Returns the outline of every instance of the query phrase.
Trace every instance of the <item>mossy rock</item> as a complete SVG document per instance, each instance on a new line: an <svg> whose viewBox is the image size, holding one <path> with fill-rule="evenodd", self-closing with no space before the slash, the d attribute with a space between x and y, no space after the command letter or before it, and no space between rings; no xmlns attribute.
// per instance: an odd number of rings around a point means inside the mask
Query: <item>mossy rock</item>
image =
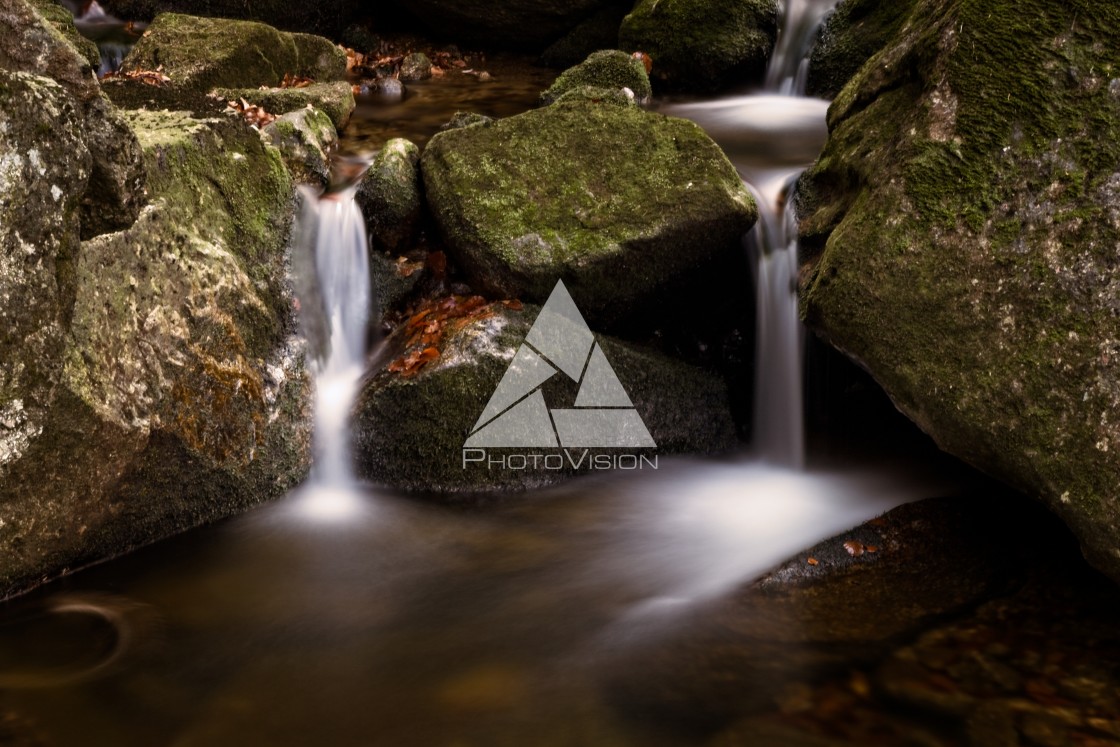
<svg viewBox="0 0 1120 747"><path fill-rule="evenodd" d="M311 185L325 189L330 183L330 151L336 146L338 137L335 127L329 116L315 108L302 108L283 115L264 128L263 134L273 146L278 149L295 183Z"/></svg>
<svg viewBox="0 0 1120 747"><path fill-rule="evenodd" d="M1120 9L1110 4L1078 2L1059 6L1042 0L996 4L976 0L920 1L895 35L842 90L829 111L830 138L820 159L803 177L799 192L803 257L810 263L803 275L803 312L811 328L868 369L900 408L947 451L1043 500L1074 530L1092 564L1120 580L1120 493L1114 476L1120 472L1120 425L1115 415L1120 398L1120 292L1115 281L1120 229L1120 36Z"/></svg>
<svg viewBox="0 0 1120 747"><path fill-rule="evenodd" d="M461 44L466 43L539 52L565 34L590 15L609 4L609 0L509 0L487 3L476 0L392 0L392 4L412 16L430 31Z"/></svg>
<svg viewBox="0 0 1120 747"><path fill-rule="evenodd" d="M581 63L561 73L551 86L541 94L540 100L542 105L548 105L560 99L564 94L574 90L590 87L620 91L628 88L639 103L647 103L653 94L647 73L641 61L619 50L602 50L593 53Z"/></svg>
<svg viewBox="0 0 1120 747"><path fill-rule="evenodd" d="M439 356L420 368L399 368L412 349L407 345L415 330L407 325L395 332L363 382L354 413L355 451L359 474L372 481L402 489L445 494L471 494L484 491L529 489L567 479L588 470L506 470L475 465L464 468L462 450L466 439L536 318L540 308L500 302L486 304L458 318L443 318L437 309L422 321L439 325L438 341L427 340ZM737 446L725 385L719 377L648 350L602 335L595 336L658 447L647 454L712 454L725 452ZM578 385L560 374L544 384L543 394L550 407L571 406ZM492 453L525 451L517 449L493 449Z"/></svg>
<svg viewBox="0 0 1120 747"><path fill-rule="evenodd" d="M344 51L324 38L307 34L283 32L262 23L193 16L164 12L155 19L122 64L122 71L161 69L170 79L166 87L204 93L216 88L250 88L279 86L285 75L307 76L324 83L345 78L346 62Z"/></svg>
<svg viewBox="0 0 1120 747"><path fill-rule="evenodd" d="M910 15L916 0L843 0L821 26L810 57L806 87L809 95L831 100L872 56L887 44Z"/></svg>
<svg viewBox="0 0 1120 747"><path fill-rule="evenodd" d="M778 7L775 0L641 0L623 20L619 33L619 47L627 51L640 51L649 55L653 60L652 76L668 88L693 91L712 91L759 77L765 70L777 37Z"/></svg>
<svg viewBox="0 0 1120 747"><path fill-rule="evenodd" d="M420 161L429 208L450 251L475 288L494 295L543 303L561 277L583 312L594 323L615 321L652 302L665 307L658 295L683 273L716 269L719 258L738 249L741 236L756 220L756 207L736 172L715 143L695 124L629 107L573 100L487 124L446 131L433 136Z"/></svg>
<svg viewBox="0 0 1120 747"><path fill-rule="evenodd" d="M581 23L542 52L540 62L547 66L557 68L566 68L577 64L596 51L617 47L619 29L627 11L625 7L613 5L602 9Z"/></svg>
<svg viewBox="0 0 1120 747"><path fill-rule="evenodd" d="M345 81L336 81L329 83L315 83L301 88L243 88L239 89L219 88L214 90L213 94L224 99L236 101L243 98L250 103L261 107L271 114L278 115L308 108L312 108L328 116L336 129L340 132L345 128L355 107L355 102L351 85Z"/></svg>
<svg viewBox="0 0 1120 747"><path fill-rule="evenodd" d="M101 55L96 43L80 34L75 25L73 13L56 0L33 0L32 5L46 21L64 37L77 51L82 58L95 70L99 68L101 60Z"/></svg>
<svg viewBox="0 0 1120 747"><path fill-rule="evenodd" d="M407 249L415 239L419 229L424 205L419 165L420 151L416 145L404 138L396 138L387 142L377 154L362 180L355 198L363 212L372 246L382 251L397 252Z"/></svg>

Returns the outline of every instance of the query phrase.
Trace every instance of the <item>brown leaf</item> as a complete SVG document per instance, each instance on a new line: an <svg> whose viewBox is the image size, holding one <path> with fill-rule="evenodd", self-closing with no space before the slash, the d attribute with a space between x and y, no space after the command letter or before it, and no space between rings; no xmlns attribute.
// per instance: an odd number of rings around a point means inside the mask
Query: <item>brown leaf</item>
<svg viewBox="0 0 1120 747"><path fill-rule="evenodd" d="M807 559L807 563L812 566L815 566L819 565L819 561L815 558L814 557L810 557Z"/></svg>
<svg viewBox="0 0 1120 747"><path fill-rule="evenodd" d="M854 540L844 541L843 546L850 556L856 557L861 556L865 551L865 546L861 542Z"/></svg>

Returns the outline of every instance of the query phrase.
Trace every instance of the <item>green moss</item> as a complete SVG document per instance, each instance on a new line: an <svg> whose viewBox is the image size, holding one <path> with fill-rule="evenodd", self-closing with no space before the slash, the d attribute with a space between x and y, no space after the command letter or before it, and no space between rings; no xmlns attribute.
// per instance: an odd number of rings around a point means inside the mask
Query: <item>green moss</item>
<svg viewBox="0 0 1120 747"><path fill-rule="evenodd" d="M626 51L642 51L653 59L652 77L669 87L690 90L715 90L761 74L765 69L776 39L778 14L777 3L772 0L641 0L623 21L619 34L619 46Z"/></svg>
<svg viewBox="0 0 1120 747"><path fill-rule="evenodd" d="M55 0L33 0L32 4L54 30L59 32L66 41L75 48L81 57L86 60L92 70L97 70L100 65L100 53L96 43L80 34L75 26L73 14L65 7Z"/></svg>
<svg viewBox="0 0 1120 747"><path fill-rule="evenodd" d="M583 62L561 73L550 87L541 94L540 101L543 106L553 103L566 93L576 90L590 87L617 91L626 88L633 92L635 98L640 102L648 101L652 94L649 78L641 61L619 50L602 50L592 54Z"/></svg>

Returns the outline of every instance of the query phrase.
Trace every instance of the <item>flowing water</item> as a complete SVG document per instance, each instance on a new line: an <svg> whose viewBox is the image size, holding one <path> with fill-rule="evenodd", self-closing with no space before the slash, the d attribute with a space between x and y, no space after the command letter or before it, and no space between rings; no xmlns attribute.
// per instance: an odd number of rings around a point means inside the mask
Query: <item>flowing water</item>
<svg viewBox="0 0 1120 747"><path fill-rule="evenodd" d="M305 252L293 258L297 272L317 279L302 305L317 385L314 474L308 488L251 514L161 543L0 605L0 742L7 718L46 745L99 747L302 745L475 746L691 745L702 738L687 722L675 731L650 731L656 710L619 708L609 683L632 668L619 662L656 637L685 630L690 612L735 590L793 553L900 503L950 489L921 468L890 473L881 467L827 473L789 469L801 459L795 240L783 207L791 180L815 155L823 139L823 102L770 93L674 109L702 122L724 146L758 196L763 216L757 237L760 315L775 326L759 336L760 403L775 408L754 426L768 463L664 460L656 473L600 475L479 512L452 511L354 484L349 461L347 415L365 351L369 299L364 233L350 189L304 199ZM444 115L461 107L453 94Z"/></svg>

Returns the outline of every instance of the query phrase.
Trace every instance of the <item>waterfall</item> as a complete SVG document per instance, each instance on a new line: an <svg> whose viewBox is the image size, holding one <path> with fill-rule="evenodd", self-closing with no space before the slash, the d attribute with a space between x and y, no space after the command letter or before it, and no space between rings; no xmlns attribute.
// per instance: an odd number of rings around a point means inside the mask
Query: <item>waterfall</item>
<svg viewBox="0 0 1120 747"><path fill-rule="evenodd" d="M315 382L314 459L312 471L312 486L343 488L354 482L350 444L349 417L364 366L371 299L368 250L364 219L354 198L357 188L357 181L367 164L351 172L351 184L319 196L307 188L301 188L303 211L301 216L302 240L294 261L302 321L312 358L311 367Z"/></svg>
<svg viewBox="0 0 1120 747"><path fill-rule="evenodd" d="M835 0L787 0L781 30L767 71L765 89L760 93L697 104L667 106L668 113L695 120L720 144L756 198L760 219L744 239L753 266L756 291L756 331L754 413L752 440L756 454L769 463L797 469L804 465L803 336L797 301L798 248L796 220L792 210L791 190L801 172L817 158L827 136L826 117L828 102L803 96L808 58L820 24L835 5Z"/></svg>

